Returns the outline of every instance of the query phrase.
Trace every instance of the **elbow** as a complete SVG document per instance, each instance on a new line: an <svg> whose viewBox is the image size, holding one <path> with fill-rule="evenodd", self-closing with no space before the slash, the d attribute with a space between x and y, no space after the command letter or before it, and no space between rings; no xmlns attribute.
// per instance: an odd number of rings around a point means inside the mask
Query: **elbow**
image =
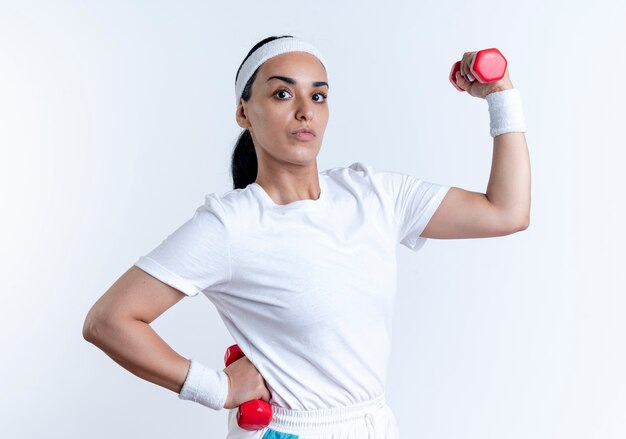
<svg viewBox="0 0 626 439"><path fill-rule="evenodd" d="M513 231L513 233L519 232L528 229L530 222L530 216L526 216L522 218L517 220L514 224Z"/></svg>
<svg viewBox="0 0 626 439"><path fill-rule="evenodd" d="M520 231L527 230L530 224L530 212L528 212L522 219L522 220L520 223Z"/></svg>
<svg viewBox="0 0 626 439"><path fill-rule="evenodd" d="M85 319L82 330L82 335L85 340L91 343L94 343L97 335L98 331L96 324L94 320L89 313Z"/></svg>
<svg viewBox="0 0 626 439"><path fill-rule="evenodd" d="M530 221L528 218L523 224L521 229L520 230L520 231L528 229L530 222Z"/></svg>
<svg viewBox="0 0 626 439"><path fill-rule="evenodd" d="M501 226L502 236L510 235L528 229L530 221L529 215L513 215L509 214L501 219Z"/></svg>
<svg viewBox="0 0 626 439"><path fill-rule="evenodd" d="M95 306L91 308L86 317L83 325L82 332L83 338L87 341L95 345L101 337L104 330L108 325L109 320L101 313L100 313Z"/></svg>

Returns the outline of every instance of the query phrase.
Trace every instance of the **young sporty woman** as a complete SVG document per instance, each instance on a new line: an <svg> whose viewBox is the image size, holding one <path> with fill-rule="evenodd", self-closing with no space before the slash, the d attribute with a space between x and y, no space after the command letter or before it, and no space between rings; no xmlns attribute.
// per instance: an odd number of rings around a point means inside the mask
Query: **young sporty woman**
<svg viewBox="0 0 626 439"><path fill-rule="evenodd" d="M120 277L88 312L83 335L126 369L144 379L174 391L182 399L195 401L216 410L230 409L228 438L286 438L329 439L398 438L397 420L385 400L385 382L391 339L392 313L396 289L396 244L418 251L428 238L449 239L505 236L528 228L530 212L530 168L520 96L506 73L501 80L484 83L474 79L472 64L476 52L465 52L455 83L470 95L488 100L494 156L486 194L426 181L401 173L386 171L359 162L318 172L317 158L329 118L329 84L327 64L313 44L290 36L264 38L251 49L236 74L236 121L243 129L232 156L233 189L222 194L210 193L189 219ZM151 329L150 323L181 299L202 293L214 304L222 320L245 356L223 369L213 369L178 354ZM239 405L254 399L271 403L272 419L268 426L255 431L239 428L236 417Z"/></svg>

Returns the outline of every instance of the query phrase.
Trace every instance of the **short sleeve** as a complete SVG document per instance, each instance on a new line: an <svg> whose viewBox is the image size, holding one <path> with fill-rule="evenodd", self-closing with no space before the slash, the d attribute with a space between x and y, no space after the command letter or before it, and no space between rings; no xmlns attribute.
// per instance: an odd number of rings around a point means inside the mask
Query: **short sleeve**
<svg viewBox="0 0 626 439"><path fill-rule="evenodd" d="M231 276L230 263L228 229L224 211L215 194L210 194L205 197L205 203L197 208L193 216L172 233L156 247L136 261L134 265L156 278L189 296L194 296L212 286L229 282Z"/></svg>
<svg viewBox="0 0 626 439"><path fill-rule="evenodd" d="M451 186L426 181L403 173L383 171L376 171L375 175L380 180L391 197L392 206L397 230L397 242L416 252L423 247L427 239L420 236Z"/></svg>

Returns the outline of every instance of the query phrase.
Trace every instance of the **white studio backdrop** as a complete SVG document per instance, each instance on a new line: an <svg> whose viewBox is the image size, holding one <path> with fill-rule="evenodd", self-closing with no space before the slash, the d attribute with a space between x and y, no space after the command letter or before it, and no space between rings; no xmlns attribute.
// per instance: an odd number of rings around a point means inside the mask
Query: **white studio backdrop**
<svg viewBox="0 0 626 439"><path fill-rule="evenodd" d="M0 345L1 349L0 436L4 438L224 438L228 414L178 399L177 394L134 376L81 337L82 324L89 308L133 262L191 217L207 193L230 191L230 155L240 129L234 120L234 73L250 48L265 36L291 34L312 41L329 60L330 119L318 161L320 170L358 162L484 193L490 172L492 146L486 101L456 91L448 81L449 68L466 52L497 46L509 60L510 78L522 95L527 123L533 188L530 228L498 239L430 240L418 254L398 246L399 276L386 400L396 414L402 438L613 439L626 437L626 391L624 237L624 136L626 5L623 1L542 1L354 2L48 1L0 0ZM156 332L181 355L197 358L215 369L222 368L224 349L234 342L205 296L186 298L153 323Z"/></svg>

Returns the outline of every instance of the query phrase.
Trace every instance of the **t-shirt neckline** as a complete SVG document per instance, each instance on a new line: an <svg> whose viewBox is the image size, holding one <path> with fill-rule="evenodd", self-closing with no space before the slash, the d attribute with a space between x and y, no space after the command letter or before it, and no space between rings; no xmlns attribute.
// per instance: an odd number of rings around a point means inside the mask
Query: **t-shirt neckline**
<svg viewBox="0 0 626 439"><path fill-rule="evenodd" d="M265 205L275 209L287 210L298 209L310 209L319 207L320 205L324 203L327 196L326 182L323 174L318 174L318 179L320 187L320 196L316 199L308 199L298 200L285 204L277 204L267 193L262 186L255 182L251 183L251 185L259 194Z"/></svg>

